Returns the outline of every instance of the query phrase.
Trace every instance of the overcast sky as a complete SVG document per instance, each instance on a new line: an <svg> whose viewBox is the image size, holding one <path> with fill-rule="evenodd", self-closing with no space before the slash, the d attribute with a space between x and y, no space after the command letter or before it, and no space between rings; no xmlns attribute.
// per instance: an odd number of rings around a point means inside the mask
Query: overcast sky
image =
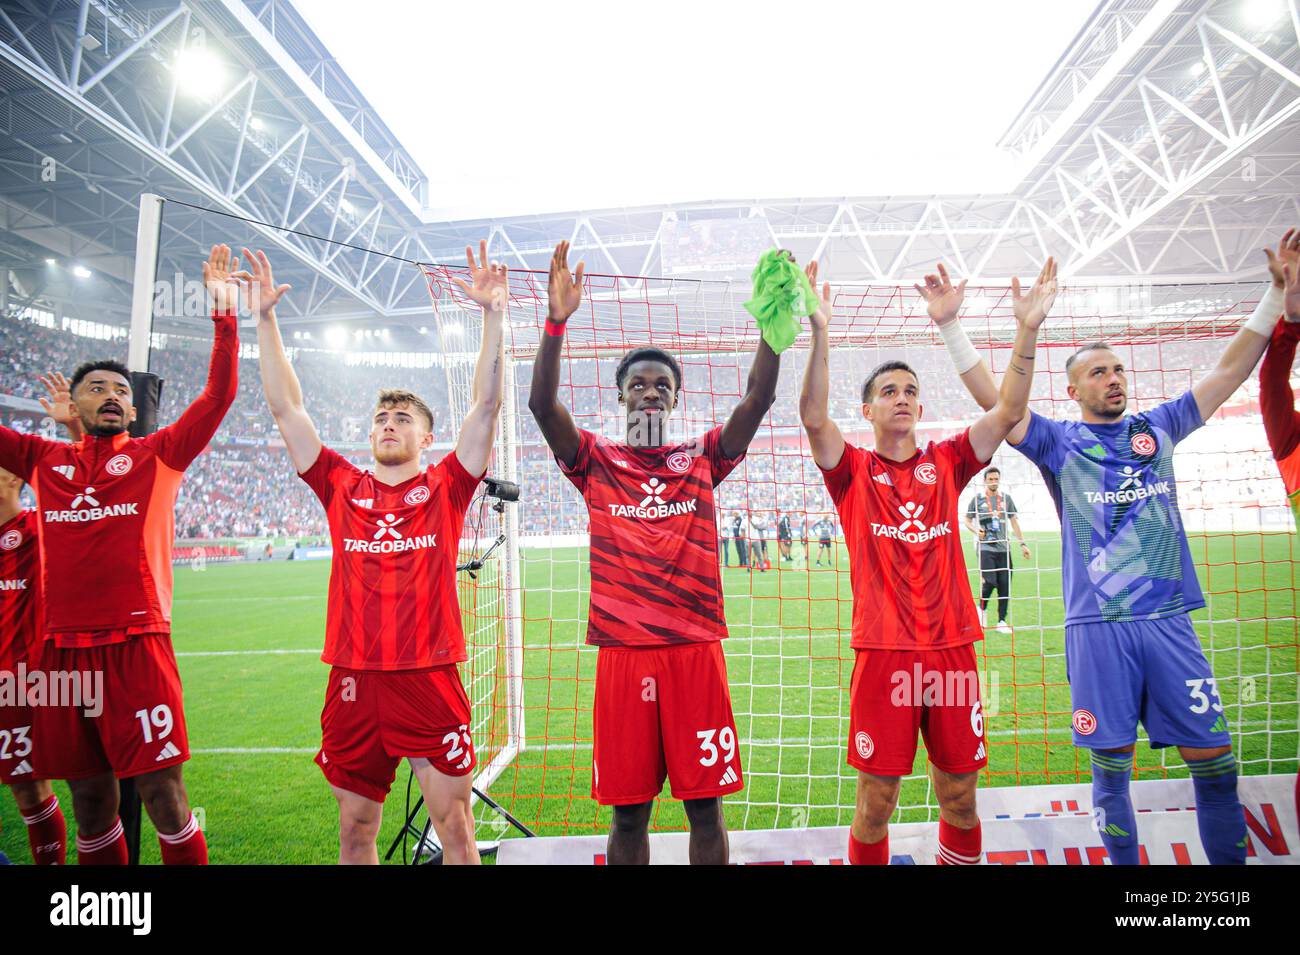
<svg viewBox="0 0 1300 955"><path fill-rule="evenodd" d="M793 4L658 0L654 3L418 2L402 0L299 0L298 8L430 178L430 206L448 218L489 217L700 200L1000 192L1012 187L1011 162L995 143L1093 10L1097 0L1012 0L845 4L808 0Z"/></svg>

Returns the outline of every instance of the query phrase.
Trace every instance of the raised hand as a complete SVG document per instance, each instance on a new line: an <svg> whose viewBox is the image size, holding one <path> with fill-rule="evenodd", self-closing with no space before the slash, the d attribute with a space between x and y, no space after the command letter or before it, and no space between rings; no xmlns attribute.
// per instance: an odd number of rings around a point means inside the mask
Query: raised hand
<svg viewBox="0 0 1300 955"><path fill-rule="evenodd" d="M239 262L237 257L232 259L230 247L224 245L213 245L209 258L203 265L204 283L212 299L214 311L224 313L236 312L238 305Z"/></svg>
<svg viewBox="0 0 1300 955"><path fill-rule="evenodd" d="M245 247L242 252L248 262L248 271L233 273L235 277L247 287L250 308L261 319L274 319L274 309L280 300L293 286L287 284L276 286L269 261L264 252L259 250L254 254Z"/></svg>
<svg viewBox="0 0 1300 955"><path fill-rule="evenodd" d="M1285 318L1288 322L1300 323L1300 264L1287 262L1283 267L1284 281L1283 290L1284 300L1283 309Z"/></svg>
<svg viewBox="0 0 1300 955"><path fill-rule="evenodd" d="M1057 279L1057 266L1053 257L1049 257L1040 272L1034 284L1027 294L1022 295L1019 279L1013 276L1011 289L1014 315L1018 323L1033 329L1039 328L1053 305L1058 290Z"/></svg>
<svg viewBox="0 0 1300 955"><path fill-rule="evenodd" d="M940 327L956 319L962 303L967 282L964 278L957 286L953 285L943 264L939 263L937 267L939 273L925 275L925 286L913 285L927 303L927 312L932 321Z"/></svg>
<svg viewBox="0 0 1300 955"><path fill-rule="evenodd" d="M581 302L583 282L584 262L579 261L575 272L571 275L568 264L569 241L560 241L555 250L551 261L548 282L548 319L557 323L563 323L571 316Z"/></svg>
<svg viewBox="0 0 1300 955"><path fill-rule="evenodd" d="M487 261L487 241L480 241L480 261L476 263L471 247L467 246L466 251L468 266L472 284L466 282L458 277L453 277L453 281L462 292L482 308L485 312L504 313L508 294L508 270L505 265Z"/></svg>
<svg viewBox="0 0 1300 955"><path fill-rule="evenodd" d="M819 330L828 328L833 309L830 285L827 281L823 284L816 311L810 317L810 322L814 328ZM818 264L815 260L809 262L805 269L805 273L812 288L817 291Z"/></svg>
<svg viewBox="0 0 1300 955"><path fill-rule="evenodd" d="M62 373L55 371L39 377L39 381L49 393L49 398L41 397L39 400L44 411L58 424L68 427L75 421L80 421L72 401L69 381Z"/></svg>
<svg viewBox="0 0 1300 955"><path fill-rule="evenodd" d="M1274 287L1281 289L1285 287L1286 283L1284 271L1286 265L1290 264L1293 271L1300 269L1300 229L1292 228L1283 235L1276 253L1271 249L1265 247L1264 251L1268 260L1268 268Z"/></svg>

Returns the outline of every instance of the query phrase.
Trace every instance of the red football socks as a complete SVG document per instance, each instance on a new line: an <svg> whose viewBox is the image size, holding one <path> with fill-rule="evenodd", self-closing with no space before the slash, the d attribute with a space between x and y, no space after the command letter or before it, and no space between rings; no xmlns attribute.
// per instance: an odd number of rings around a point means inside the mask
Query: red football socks
<svg viewBox="0 0 1300 955"><path fill-rule="evenodd" d="M128 850L120 818L105 832L95 836L84 836L79 832L76 839L78 865L126 865L128 861Z"/></svg>
<svg viewBox="0 0 1300 955"><path fill-rule="evenodd" d="M851 865L887 865L889 861L889 840L887 835L878 842L867 843L857 840L850 831L849 838L849 861Z"/></svg>
<svg viewBox="0 0 1300 955"><path fill-rule="evenodd" d="M167 865L208 865L208 855L205 837L195 818L191 812L188 822L179 832L172 834L158 833L163 863Z"/></svg>
<svg viewBox="0 0 1300 955"><path fill-rule="evenodd" d="M982 832L978 821L974 828L967 830L951 825L941 818L939 824L939 846L936 863L940 865L978 865L982 855Z"/></svg>
<svg viewBox="0 0 1300 955"><path fill-rule="evenodd" d="M40 865L64 865L66 861L66 823L56 795L52 795L30 814L24 814L22 818L27 827L29 843L35 864Z"/></svg>

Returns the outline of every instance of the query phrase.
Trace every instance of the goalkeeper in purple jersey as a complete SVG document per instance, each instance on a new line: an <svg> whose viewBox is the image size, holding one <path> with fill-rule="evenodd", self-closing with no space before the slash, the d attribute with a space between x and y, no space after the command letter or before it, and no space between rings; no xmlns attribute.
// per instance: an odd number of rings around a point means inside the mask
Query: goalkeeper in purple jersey
<svg viewBox="0 0 1300 955"><path fill-rule="evenodd" d="M1244 864L1246 853L1245 817L1236 793L1237 770L1224 710L1213 672L1187 614L1205 606L1178 508L1172 458L1175 445L1197 429L1249 378L1265 349L1282 308L1282 264L1300 257L1289 232L1276 253L1266 249L1273 283L1244 327L1229 341L1216 366L1186 393L1143 414L1127 415L1128 375L1120 357L1103 341L1086 344L1067 359L1068 394L1080 406L1081 421L1054 421L1031 412L1009 434L1008 441L1038 466L1052 494L1061 523L1067 673L1071 686L1073 745L1091 750L1094 803L1101 837L1113 864L1138 864L1140 851L1129 789L1138 724L1144 725L1153 748L1177 746L1193 778L1199 832L1208 860L1215 864ZM992 407L998 393L994 379L956 320L938 328L965 385L982 408ZM925 296L941 294L951 281L944 272L926 277Z"/></svg>

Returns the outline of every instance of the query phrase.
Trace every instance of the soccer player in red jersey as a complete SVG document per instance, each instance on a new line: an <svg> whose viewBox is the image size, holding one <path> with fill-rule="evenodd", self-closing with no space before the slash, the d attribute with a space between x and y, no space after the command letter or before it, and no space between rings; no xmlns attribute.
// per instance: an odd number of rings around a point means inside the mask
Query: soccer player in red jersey
<svg viewBox="0 0 1300 955"><path fill-rule="evenodd" d="M1300 259L1300 228L1284 234L1277 256L1266 248L1274 281L1273 288L1281 292L1283 315L1276 325L1260 369L1260 403L1267 439L1277 462L1298 529L1300 529L1300 417L1290 379L1300 335ZM1298 775L1295 792L1297 814L1300 815L1300 775Z"/></svg>
<svg viewBox="0 0 1300 955"><path fill-rule="evenodd" d="M856 804L848 842L852 864L888 864L888 821L896 806L902 777L912 772L919 730L925 738L940 813L938 861L942 864L978 864L983 850L974 796L978 772L987 762L974 644L983 637L970 587L958 532L958 496L1027 411L1038 330L1056 294L1055 264L1049 259L1029 295L1021 296L1018 281L1012 290L1018 332L997 405L958 436L918 447L916 429L923 412L920 384L914 371L902 361L887 361L869 373L862 390L862 413L874 432L874 450L849 445L828 413L831 288L824 284L819 307L812 318L813 339L800 399L800 412L813 454L840 515L849 551L854 604L851 645L856 653L851 685L848 763L858 770ZM956 315L964 295L964 284L923 292L932 311ZM808 278L816 288L817 263L807 266Z"/></svg>
<svg viewBox="0 0 1300 955"><path fill-rule="evenodd" d="M637 348L623 356L615 375L619 404L628 411L627 441L618 443L579 429L557 395L565 324L581 302L583 263L570 276L566 241L553 253L548 288L549 314L533 371L529 407L558 463L586 500L590 519L591 590L586 643L598 646L594 710L593 799L614 809L607 854L609 864L649 863L648 824L654 799L669 778L674 797L683 800L690 827L690 862L726 863L729 851L720 797L744 788L721 641L727 635L717 557L713 490L740 462L774 399L780 359L764 341L758 345L745 393L725 425L681 445L667 441L667 423L683 387L677 360L657 348Z"/></svg>
<svg viewBox="0 0 1300 955"><path fill-rule="evenodd" d="M0 469L0 672L12 686L25 686L26 669L37 669L41 642L40 615L39 545L35 512L22 510L19 498L23 482L15 475ZM0 781L10 788L28 831L29 844L36 864L63 865L66 854L66 823L49 782L35 775L32 763L33 746L31 709L24 700L6 701L0 693Z"/></svg>
<svg viewBox="0 0 1300 955"><path fill-rule="evenodd" d="M71 445L0 428L0 465L33 486L38 502L45 635L40 668L46 672L102 675L102 713L75 701L33 707L36 771L46 778L67 780L72 791L79 864L126 864L127 848L118 813L118 778L134 778L145 809L156 827L165 864L202 864L207 862L207 844L189 808L181 769L189 754L180 680L171 643L173 510L183 473L211 440L237 392L237 290L229 248L217 245L204 265L204 279L213 301L214 345L205 390L174 423L138 440L126 432L135 415L128 369L114 361L86 362L73 373L70 395L87 436Z"/></svg>
<svg viewBox="0 0 1300 955"><path fill-rule="evenodd" d="M41 648L41 582L36 511L22 510L20 499L23 480L0 469L0 673L13 689L23 688L22 697L7 701L0 691L0 780L10 788L27 828L29 844L36 865L63 865L66 860L66 821L48 780L36 776L33 766L32 712L26 697L27 677L39 668ZM82 437L80 421L73 414L68 382L61 373L53 372L41 378L51 397L40 401L56 422L65 425L76 441Z"/></svg>
<svg viewBox="0 0 1300 955"><path fill-rule="evenodd" d="M457 593L456 563L465 512L489 463L504 387L503 325L508 276L505 266L488 262L485 241L477 264L467 248L472 285L455 279L464 294L483 309L483 335L472 386L472 403L453 452L425 468L420 456L432 443L433 416L427 405L411 392L388 390L380 392L369 435L375 471L362 470L323 444L305 407L300 384L284 352L274 308L289 286L276 286L265 254L244 252L252 270L247 279L257 306L261 373L266 396L296 470L326 508L333 550L323 661L331 666L322 722L322 745L316 759L339 804L341 864L375 864L383 804L401 758L409 759L447 863L479 863L470 795L475 756L470 730L471 708L456 665L467 658Z"/></svg>

